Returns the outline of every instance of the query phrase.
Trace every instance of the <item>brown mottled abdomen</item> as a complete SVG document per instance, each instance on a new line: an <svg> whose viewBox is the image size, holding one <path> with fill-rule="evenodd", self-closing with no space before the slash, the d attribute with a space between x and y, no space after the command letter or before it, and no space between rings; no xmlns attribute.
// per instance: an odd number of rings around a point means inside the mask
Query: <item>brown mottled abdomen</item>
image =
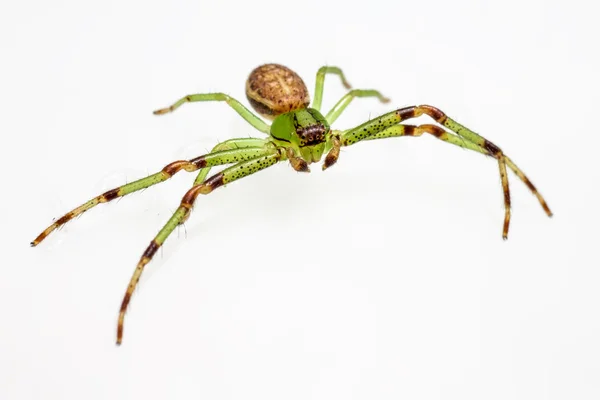
<svg viewBox="0 0 600 400"><path fill-rule="evenodd" d="M253 108L260 114L266 118L273 119L278 115L294 110L308 107L310 103L310 96L306 86L302 79L294 72L285 66L277 64L265 64L254 69L251 73L246 83L246 94L249 101Z"/></svg>

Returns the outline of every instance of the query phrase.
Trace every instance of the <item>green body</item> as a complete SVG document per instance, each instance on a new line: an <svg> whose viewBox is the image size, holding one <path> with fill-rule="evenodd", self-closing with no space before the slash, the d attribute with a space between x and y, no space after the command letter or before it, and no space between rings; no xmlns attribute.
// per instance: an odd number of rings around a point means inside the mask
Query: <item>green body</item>
<svg viewBox="0 0 600 400"><path fill-rule="evenodd" d="M326 119L317 109L310 108L291 111L276 117L271 126L270 135L272 140L278 145L287 148L291 148L295 154L308 163L319 162L326 148L326 143L330 136L330 126Z"/></svg>
<svg viewBox="0 0 600 400"><path fill-rule="evenodd" d="M156 115L170 112L187 102L224 101L257 130L270 136L263 138L243 138L227 140L216 145L211 152L193 159L176 161L166 166L159 172L106 192L88 201L58 219L39 235L31 244L35 246L47 237L52 231L95 206L157 184L168 179L181 170L189 172L199 171L192 187L182 199L178 208L152 241L142 256L127 288L120 310L116 342L121 344L125 312L145 266L177 226L186 221L198 196L208 194L217 188L286 160L298 171L309 172L308 164L320 161L323 154L327 154L323 163L324 170L337 162L341 147L350 146L361 141L406 136L417 136L428 133L445 142L490 156L497 159L504 193L505 215L502 237L507 238L510 215L510 198L506 168L510 168L527 186L537 198L548 215L552 215L542 196L519 168L493 143L448 117L437 108L425 105L401 108L372 119L354 128L342 131L329 128L355 97L376 97L382 102L390 101L375 90L349 90L324 117L320 112L325 74L337 74L346 88L350 86L339 68L326 66L318 70L312 108L302 108L289 111L276 117L270 126L232 97L222 93L196 94L185 96L169 107L155 111ZM401 122L426 114L440 125L406 125ZM234 164L209 177L211 167Z"/></svg>

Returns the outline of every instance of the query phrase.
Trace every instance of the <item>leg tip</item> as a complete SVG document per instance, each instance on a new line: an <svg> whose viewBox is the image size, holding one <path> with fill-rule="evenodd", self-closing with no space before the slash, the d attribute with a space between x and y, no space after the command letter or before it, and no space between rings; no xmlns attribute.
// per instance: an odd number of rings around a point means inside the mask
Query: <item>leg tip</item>
<svg viewBox="0 0 600 400"><path fill-rule="evenodd" d="M38 242L37 244L35 241L31 241L33 242L30 242L30 246L33 247L37 246Z"/></svg>
<svg viewBox="0 0 600 400"><path fill-rule="evenodd" d="M509 228L510 214L507 214L506 217L503 228L503 233L502 237L505 242L508 238ZM508 208L507 211L508 213Z"/></svg>
<svg viewBox="0 0 600 400"><path fill-rule="evenodd" d="M123 336L124 326L123 327L124 312L120 310L118 324L117 323L116 341L116 345L119 346L121 345Z"/></svg>
<svg viewBox="0 0 600 400"><path fill-rule="evenodd" d="M383 103L388 103L392 100L389 98L385 97L381 97L380 100Z"/></svg>
<svg viewBox="0 0 600 400"><path fill-rule="evenodd" d="M162 115L167 113L171 111L169 108L163 108L165 109L161 109L153 111L153 114L156 115Z"/></svg>

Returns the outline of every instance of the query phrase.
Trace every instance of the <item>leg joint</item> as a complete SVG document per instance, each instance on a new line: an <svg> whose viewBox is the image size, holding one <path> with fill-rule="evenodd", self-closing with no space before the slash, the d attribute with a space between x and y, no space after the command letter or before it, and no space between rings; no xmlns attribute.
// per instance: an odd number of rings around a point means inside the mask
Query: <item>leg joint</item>
<svg viewBox="0 0 600 400"><path fill-rule="evenodd" d="M437 122L441 124L442 124L446 121L447 117L445 113L439 109L435 107L428 105L421 105L416 108L419 110L418 115L426 114L432 118Z"/></svg>
<svg viewBox="0 0 600 400"><path fill-rule="evenodd" d="M424 132L424 133L428 133L434 136L439 139L448 133L444 130L444 129L438 126L430 124L425 124L417 127L416 126L416 131L415 136L418 136Z"/></svg>
<svg viewBox="0 0 600 400"><path fill-rule="evenodd" d="M160 246L155 240L153 240L145 251L142 257L145 258L151 259L154 255Z"/></svg>
<svg viewBox="0 0 600 400"><path fill-rule="evenodd" d="M172 176L181 170L184 169L191 172L197 169L196 165L188 161L184 161L182 160L180 161L176 161L171 163L164 167L162 171L167 174L167 175Z"/></svg>
<svg viewBox="0 0 600 400"><path fill-rule="evenodd" d="M106 192L100 196L100 202L104 202L102 200L105 202L108 202L118 197L119 197L119 188L114 188L116 189L112 189Z"/></svg>
<svg viewBox="0 0 600 400"><path fill-rule="evenodd" d="M497 157L502 155L503 154L501 149L491 142L485 139L484 140L483 147L492 155Z"/></svg>

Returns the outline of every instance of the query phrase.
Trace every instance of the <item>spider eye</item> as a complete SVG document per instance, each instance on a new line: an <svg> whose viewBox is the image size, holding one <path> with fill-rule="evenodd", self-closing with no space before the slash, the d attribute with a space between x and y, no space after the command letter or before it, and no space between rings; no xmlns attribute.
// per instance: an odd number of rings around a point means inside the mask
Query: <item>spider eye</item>
<svg viewBox="0 0 600 400"><path fill-rule="evenodd" d="M328 128L321 123L316 123L307 127L297 129L296 133L300 139L300 146L311 146L325 141L325 136L327 132Z"/></svg>

